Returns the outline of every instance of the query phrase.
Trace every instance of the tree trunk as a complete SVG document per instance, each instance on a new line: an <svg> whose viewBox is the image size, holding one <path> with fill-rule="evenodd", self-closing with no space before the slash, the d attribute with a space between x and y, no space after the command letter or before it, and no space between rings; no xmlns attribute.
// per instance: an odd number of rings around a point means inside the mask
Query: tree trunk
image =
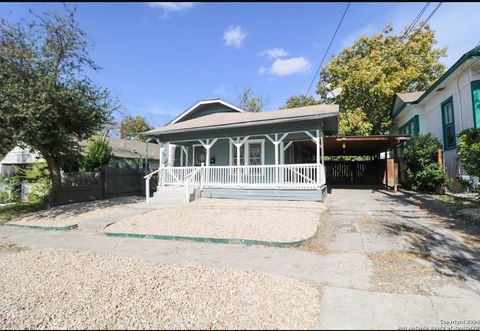
<svg viewBox="0 0 480 331"><path fill-rule="evenodd" d="M61 184L61 175L60 168L56 160L53 159L48 157L45 157L48 167L50 171L50 176L52 183L52 187L53 189L58 188Z"/></svg>

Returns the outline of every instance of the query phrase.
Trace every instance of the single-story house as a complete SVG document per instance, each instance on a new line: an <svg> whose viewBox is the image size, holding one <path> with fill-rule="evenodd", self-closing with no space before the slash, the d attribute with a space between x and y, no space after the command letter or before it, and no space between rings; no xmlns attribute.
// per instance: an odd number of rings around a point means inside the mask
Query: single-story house
<svg viewBox="0 0 480 331"><path fill-rule="evenodd" d="M458 177L462 175L462 171L457 152L458 135L462 130L470 128L480 128L480 46L466 53L425 91L406 93L398 93L393 99L392 114L393 124L390 132L394 134L406 134L415 136L419 134L432 133L442 142L444 151L444 161L451 177Z"/></svg>
<svg viewBox="0 0 480 331"><path fill-rule="evenodd" d="M144 167L147 152L148 152L148 159L147 168L151 170L154 169L158 169L159 159L159 148L151 148L147 150L148 146L145 142L135 141L116 138L108 138L114 157L109 166L119 168L123 168L127 167L134 168L140 168ZM32 151L28 148L24 148L17 146L10 150L0 162L0 177L7 177L16 174L16 168L38 162L43 162L44 160L38 152ZM87 145L87 141L82 141L78 144L83 148Z"/></svg>
<svg viewBox="0 0 480 331"><path fill-rule="evenodd" d="M339 109L338 105L318 105L256 113L247 112L221 99L211 99L198 102L163 127L148 131L143 134L149 141L156 141L159 149L168 151L165 160L161 152L160 169L149 174L147 179L158 173L159 184L155 197L169 196L173 192L165 186L186 187L186 198L190 196L189 188L198 187L202 197L221 198L241 198L305 200L322 201L326 193L325 150L328 145L328 155L370 155L375 166L373 178L376 184L379 180L378 162L372 158L398 145L405 137L337 137ZM361 178L371 167L336 164L337 169L327 172L333 176Z"/></svg>

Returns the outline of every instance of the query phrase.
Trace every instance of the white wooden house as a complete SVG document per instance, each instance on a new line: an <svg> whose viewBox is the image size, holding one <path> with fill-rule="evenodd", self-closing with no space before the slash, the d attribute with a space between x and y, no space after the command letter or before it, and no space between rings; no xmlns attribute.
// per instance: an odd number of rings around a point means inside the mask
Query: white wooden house
<svg viewBox="0 0 480 331"><path fill-rule="evenodd" d="M392 111L393 124L390 133L415 135L428 133L432 133L442 142L444 150L444 160L450 176L457 177L463 175L457 152L458 134L463 130L470 128L480 128L480 47L476 47L465 54L435 82L425 91L421 91L409 93L400 93L395 96Z"/></svg>

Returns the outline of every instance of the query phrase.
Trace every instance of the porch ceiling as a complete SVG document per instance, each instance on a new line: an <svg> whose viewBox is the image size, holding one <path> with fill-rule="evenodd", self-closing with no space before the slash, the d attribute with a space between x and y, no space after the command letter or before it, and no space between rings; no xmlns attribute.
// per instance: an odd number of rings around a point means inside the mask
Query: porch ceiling
<svg viewBox="0 0 480 331"><path fill-rule="evenodd" d="M384 151L393 149L401 143L409 139L408 135L387 135L383 136L349 136L345 137L337 136L325 137L324 141L325 147L325 156L356 156L377 155ZM310 141L302 142L311 149L315 149L315 144Z"/></svg>

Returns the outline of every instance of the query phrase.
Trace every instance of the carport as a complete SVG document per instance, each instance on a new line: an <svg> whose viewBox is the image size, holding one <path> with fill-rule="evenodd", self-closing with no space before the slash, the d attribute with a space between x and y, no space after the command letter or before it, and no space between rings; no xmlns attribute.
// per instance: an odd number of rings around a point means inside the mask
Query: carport
<svg viewBox="0 0 480 331"><path fill-rule="evenodd" d="M409 135L378 135L374 136L330 136L324 138L325 150L326 183L330 186L333 185L383 185L396 189L398 183L399 165L397 152L398 148L401 144L409 139ZM312 149L311 142L306 141L302 142L307 148ZM341 156L350 158L337 158ZM362 157L360 161L358 157Z"/></svg>

